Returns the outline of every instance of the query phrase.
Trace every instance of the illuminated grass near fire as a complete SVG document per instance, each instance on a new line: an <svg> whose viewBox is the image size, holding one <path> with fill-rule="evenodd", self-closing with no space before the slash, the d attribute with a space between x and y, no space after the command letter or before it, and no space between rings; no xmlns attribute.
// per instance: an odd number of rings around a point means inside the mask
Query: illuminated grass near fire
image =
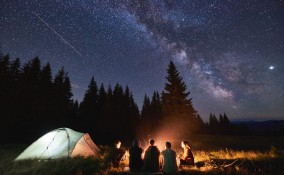
<svg viewBox="0 0 284 175"><path fill-rule="evenodd" d="M187 168L180 168L180 170L190 174L202 175L207 174L233 174L237 175L250 174L283 174L284 170L282 165L284 160L284 149L283 137L249 137L227 136L206 136L204 135L192 136L187 139L191 141L192 149L195 158L195 162L204 162L205 166L199 166ZM102 172L103 169L108 174L124 174L129 164L129 153L127 152L125 157L121 164L121 168L116 168L106 167L102 160L99 160L96 165L98 167L94 167L94 161L91 159L86 160L82 159L69 159L65 161L59 160L53 160L50 162L24 161L17 164L12 161L16 158L27 145L0 145L0 174L9 175L14 174L11 172L29 172L33 175L33 172L42 171L62 172L69 172L72 170L80 172L84 171L95 174L94 172ZM178 154L182 153L182 149L180 145L181 138L171 139L165 136L166 140L161 137L153 137L157 142L156 144L159 148L161 152L164 148L164 142L169 141L173 142L172 147ZM104 153L108 153L109 147L108 145L100 145L100 147ZM147 140L141 140L141 145L144 150L148 147ZM235 161L234 165L225 168L221 165L227 165ZM128 151L130 147L124 145L126 143L122 143L125 149Z"/></svg>
<svg viewBox="0 0 284 175"><path fill-rule="evenodd" d="M241 166L237 164L241 163L237 160L248 161L253 165L255 161L268 160L284 157L284 152L276 149L273 146L270 150L263 152L250 150L252 151L239 151L226 149L224 150L211 151L199 150L194 152L195 160L196 164L198 162L205 162L205 165L200 167L194 166L196 167L187 167L179 168L179 170L185 171L206 172L216 170L221 170L225 168L230 166L231 163L236 163L234 167L236 171L243 171ZM129 163L129 155L128 151L125 158L121 163L121 168L112 168L109 172L116 173L120 173L126 170L122 167L128 167ZM219 165L216 164L215 160L219 160ZM179 166L179 161L177 157L178 164Z"/></svg>

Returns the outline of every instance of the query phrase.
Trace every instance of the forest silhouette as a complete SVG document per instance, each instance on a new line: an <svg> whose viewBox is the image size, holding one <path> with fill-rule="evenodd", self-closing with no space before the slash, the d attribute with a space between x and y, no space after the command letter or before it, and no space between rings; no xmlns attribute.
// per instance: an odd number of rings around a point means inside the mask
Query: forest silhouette
<svg viewBox="0 0 284 175"><path fill-rule="evenodd" d="M97 84L94 75L91 79L82 101L80 102L73 98L70 79L66 70L62 66L53 78L51 67L49 63L42 65L40 60L37 56L22 65L19 58L11 60L8 54L0 57L0 98L1 142L10 143L29 143L44 134L53 129L61 127L68 127L80 131L88 132L97 143L106 144L110 144L113 140L118 139L128 142L138 137L147 137L162 128L177 128L173 134L187 136L191 134L208 134L247 135L250 133L248 127L243 124L238 125L232 124L225 113L220 114L218 119L214 114L210 114L208 123L204 122L198 112L193 106L189 91L174 63L170 61L167 70L165 89L162 92L154 91L151 97L145 95L143 105L140 112L139 109L128 86L124 87L118 83L113 87Z"/></svg>

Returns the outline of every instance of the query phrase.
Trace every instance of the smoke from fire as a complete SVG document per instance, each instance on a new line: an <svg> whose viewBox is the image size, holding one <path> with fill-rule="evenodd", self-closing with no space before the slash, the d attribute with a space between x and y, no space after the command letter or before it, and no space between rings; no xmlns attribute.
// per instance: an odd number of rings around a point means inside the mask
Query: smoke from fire
<svg viewBox="0 0 284 175"><path fill-rule="evenodd" d="M150 139L154 139L155 140L155 144L158 148L161 151L165 149L165 144L167 141L172 143L172 149L173 149L178 152L176 153L179 154L182 150L181 145L181 141L184 140L188 140L190 143L191 139L191 134L190 130L188 126L188 122L175 118L170 118L172 119L163 120L165 121L156 124L152 130L147 133L144 133L148 130L139 129L138 135L139 135L138 139L140 140L141 144L141 146L144 150L145 151L149 145L149 141Z"/></svg>

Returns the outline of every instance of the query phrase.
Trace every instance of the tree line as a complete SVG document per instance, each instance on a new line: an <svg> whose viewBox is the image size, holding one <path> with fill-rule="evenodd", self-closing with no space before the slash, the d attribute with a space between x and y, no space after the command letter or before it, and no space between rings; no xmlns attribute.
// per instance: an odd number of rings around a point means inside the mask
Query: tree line
<svg viewBox="0 0 284 175"><path fill-rule="evenodd" d="M162 128L176 128L176 135L197 133L206 134L232 134L248 132L245 127L241 127L231 124L226 114L220 116L218 120L214 114L210 114L209 119L209 123L204 123L197 110L193 107L191 98L189 98L190 93L187 88L174 63L170 61L167 71L165 89L160 93L156 91L152 94L151 98L145 95L141 112L134 100L133 95L128 86L123 87L118 83L112 88L110 84L106 87L102 84L98 85L94 77L92 77L86 91L83 99L80 103L72 98L73 97L70 79L63 67L53 77L51 67L49 63L42 65L40 59L37 57L22 65L19 58L11 60L8 54L0 58L0 106L1 134L2 138L12 141L30 142L49 131L59 127L69 127L75 130L88 132L94 140L100 143L109 143L115 139L130 140L137 136L146 137L151 134ZM12 130L16 137L11 137L10 130Z"/></svg>
<svg viewBox="0 0 284 175"><path fill-rule="evenodd" d="M72 99L71 83L68 74L63 67L57 72L53 79L51 67L49 63L42 66L39 58L37 57L29 61L22 66L19 59L11 60L8 54L0 58L0 95L1 99L0 103L1 131L5 138L10 139L14 141L6 131L11 130L17 135L17 140L25 141L29 142L52 129L60 127L69 127L75 130L89 132L90 135L100 142L106 142L115 138L128 139L133 139L135 133L134 131L139 119L139 110L137 105L134 101L132 94L127 86L124 88L117 83L113 89L109 84L107 91L102 83L99 88L93 76L82 101L79 104L77 100ZM24 130L26 134L21 136Z"/></svg>
<svg viewBox="0 0 284 175"><path fill-rule="evenodd" d="M227 117L226 113L222 114L219 114L219 118L217 118L215 114L210 113L209 118L209 122L207 123L205 123L205 133L217 134L236 135L249 135L251 132L247 125L240 123L242 124L232 124L228 117Z"/></svg>

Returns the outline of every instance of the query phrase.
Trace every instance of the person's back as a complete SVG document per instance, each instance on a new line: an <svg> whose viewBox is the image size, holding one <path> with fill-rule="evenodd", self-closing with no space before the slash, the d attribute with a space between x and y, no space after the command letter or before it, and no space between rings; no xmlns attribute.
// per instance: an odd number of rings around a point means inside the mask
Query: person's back
<svg viewBox="0 0 284 175"><path fill-rule="evenodd" d="M170 142L166 142L166 149L161 152L161 153L163 157L163 172L171 174L175 174L177 172L178 168L177 169L176 153L175 151L171 149L171 144Z"/></svg>
<svg viewBox="0 0 284 175"><path fill-rule="evenodd" d="M159 159L160 153L159 149L155 146L154 145L154 140L150 140L150 145L145 152L144 160L144 164L143 169L145 171L154 172L158 172L160 168L159 167Z"/></svg>
<svg viewBox="0 0 284 175"><path fill-rule="evenodd" d="M142 155L143 149L139 147L138 143L139 142L135 141L133 147L130 148L129 153L130 154L129 161L129 165L130 171L140 171L142 167L143 163L141 155Z"/></svg>
<svg viewBox="0 0 284 175"><path fill-rule="evenodd" d="M110 156L109 160L110 158L112 165L114 168L118 168L119 166L119 164L122 158L125 154L125 150L124 150L120 148L121 144L122 143L118 140L117 140L114 145L114 147L110 149L109 158Z"/></svg>

